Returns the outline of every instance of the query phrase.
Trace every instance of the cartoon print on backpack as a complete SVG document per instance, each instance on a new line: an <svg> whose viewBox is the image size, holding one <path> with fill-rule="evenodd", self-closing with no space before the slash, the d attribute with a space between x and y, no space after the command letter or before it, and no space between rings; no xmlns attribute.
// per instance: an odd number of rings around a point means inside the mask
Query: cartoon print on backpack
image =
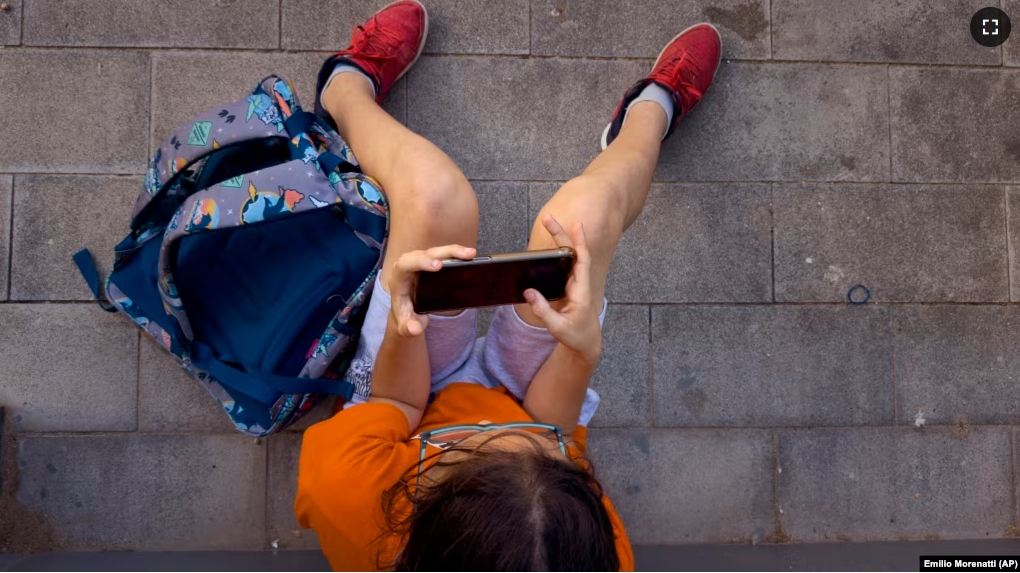
<svg viewBox="0 0 1020 573"><path fill-rule="evenodd" d="M369 205L381 213L385 213L384 199L379 191L379 185L373 181L364 181L360 179L356 181L356 188L359 196ZM369 176L363 176L367 179Z"/></svg>
<svg viewBox="0 0 1020 573"><path fill-rule="evenodd" d="M177 173L187 165L188 161L187 158L177 157L175 158L171 158L168 162L168 175L171 177Z"/></svg>
<svg viewBox="0 0 1020 573"><path fill-rule="evenodd" d="M162 151L159 147L149 163L145 178L144 186L149 195L155 195L159 190L162 184L159 175L159 165L162 158Z"/></svg>
<svg viewBox="0 0 1020 573"><path fill-rule="evenodd" d="M205 198L195 202L185 230L189 233L202 229L212 229L217 227L219 222L219 210L217 202L213 199L209 198Z"/></svg>
<svg viewBox="0 0 1020 573"><path fill-rule="evenodd" d="M242 223L249 224L267 220L286 212L293 212L296 205L305 198L304 194L292 189L285 189L281 186L278 193L270 191L258 191L253 183L249 183L248 191L249 196L241 208L240 218Z"/></svg>
<svg viewBox="0 0 1020 573"><path fill-rule="evenodd" d="M267 125L276 126L277 132L281 132L283 128L282 118L279 113L277 106L274 105L272 100L266 93L256 93L246 97L249 104L245 121L248 122L254 114L256 116Z"/></svg>
<svg viewBox="0 0 1020 573"><path fill-rule="evenodd" d="M274 83L273 88L274 91L277 95L277 100L281 106L285 108L285 112L289 115L294 103L294 96L289 84L285 80L279 79Z"/></svg>
<svg viewBox="0 0 1020 573"><path fill-rule="evenodd" d="M315 341L313 349L306 357L306 359L313 357L322 356L328 357L329 353L328 353L330 346L334 344L338 339L338 336L327 332L322 335L319 339Z"/></svg>

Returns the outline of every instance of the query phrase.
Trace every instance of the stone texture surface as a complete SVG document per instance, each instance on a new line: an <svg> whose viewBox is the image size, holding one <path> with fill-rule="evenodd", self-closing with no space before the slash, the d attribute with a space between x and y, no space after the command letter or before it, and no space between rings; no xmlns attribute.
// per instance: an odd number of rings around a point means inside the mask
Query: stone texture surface
<svg viewBox="0 0 1020 573"><path fill-rule="evenodd" d="M175 359L160 345L143 334L139 353L138 430L152 432L198 432L233 433L235 428L218 404L201 386L199 382L184 372Z"/></svg>
<svg viewBox="0 0 1020 573"><path fill-rule="evenodd" d="M621 305L609 305L603 327L603 351L601 360L590 385L600 396L601 401L597 411L591 422L591 427L634 427L649 426L651 402L649 356L650 348L649 325L649 309L643 306Z"/></svg>
<svg viewBox="0 0 1020 573"><path fill-rule="evenodd" d="M314 530L300 528L294 513L294 502L297 491L297 478L299 458L302 436L298 434L285 433L267 438L269 460L267 481L270 493L267 497L266 519L267 523L267 533L270 543L276 540L279 549L314 549L319 547L318 538Z"/></svg>
<svg viewBox="0 0 1020 573"><path fill-rule="evenodd" d="M144 127L148 118L149 66L147 54L135 52L80 50L67 51L39 50L5 50L0 55L0 77L4 78L6 87L0 97L5 120L0 125L0 172L142 173L146 160Z"/></svg>
<svg viewBox="0 0 1020 573"><path fill-rule="evenodd" d="M279 47L279 0L255 0L210 2L202 0L176 0L169 2L153 0L32 0L25 6L23 40L25 45L46 46L114 46L145 47L246 48L272 49Z"/></svg>
<svg viewBox="0 0 1020 573"><path fill-rule="evenodd" d="M326 54L292 53L210 53L162 52L153 55L154 80L153 84L151 145L154 150L172 130L192 117L222 103L245 97L262 78L272 73L285 77L294 83L299 100L305 109L313 110L317 75ZM404 85L399 84L394 86L383 107L400 121L404 121L406 91ZM201 86L201 89L182 89L182 86Z"/></svg>
<svg viewBox="0 0 1020 573"><path fill-rule="evenodd" d="M529 49L528 0L490 0L481 5L471 0L422 0L429 13L429 35L424 49L425 53L527 54ZM282 0L282 48L290 50L339 50L349 45L351 29L390 2L386 0Z"/></svg>
<svg viewBox="0 0 1020 573"><path fill-rule="evenodd" d="M1020 300L1020 261L1017 256L1020 251L1020 187L1007 187L1006 196L1007 226L1007 244L1009 257L1010 301L1015 302Z"/></svg>
<svg viewBox="0 0 1020 573"><path fill-rule="evenodd" d="M1016 309L1003 302L1019 302L1020 194L1020 44L1012 39L1000 49L977 48L965 27L978 1L709 0L618 2L603 0L423 0L431 12L425 55L385 102L385 110L440 146L462 167L479 194L482 251L524 249L534 214L562 182L578 175L599 152L599 136L625 90L646 73L665 41L697 20L715 23L723 33L724 59L716 82L664 147L646 208L620 243L610 273L604 355L591 383L603 396L590 438L596 467L636 543L701 543L791 539L798 541L990 537L1015 534L1019 493L1015 481L1018 419ZM331 399L282 433L260 442L238 435L203 390L125 319L96 309L69 260L74 248L89 246L104 269L123 230L151 150L169 130L201 112L246 94L271 71L288 76L309 109L317 72L326 55L347 43L351 27L390 0L179 0L5 0L12 10L0 13L0 116L0 408L6 409L8 442L22 444L18 497L0 510L0 532L16 509L18 531L40 549L235 549L316 548L316 534L297 531L291 507L302 431L331 414ZM843 302L851 282L867 284L877 305L854 307ZM1020 0L1003 0L1001 7L1016 18ZM484 310L478 320L484 333L493 312ZM927 424L913 429L919 411Z"/></svg>
<svg viewBox="0 0 1020 573"><path fill-rule="evenodd" d="M126 235L135 198L142 189L142 177L123 176L18 175L15 180L17 189L14 199L14 208L11 275L11 299L19 300L93 300L93 296L72 260L72 254L83 248L89 248L101 276L104 279L113 261L113 249Z"/></svg>
<svg viewBox="0 0 1020 573"><path fill-rule="evenodd" d="M477 248L479 253L496 253L517 252L526 250L531 226L528 209L528 185L524 183L492 182L471 182L479 202L479 235Z"/></svg>
<svg viewBox="0 0 1020 573"><path fill-rule="evenodd" d="M9 6L7 11L0 11L0 45L16 45L20 43L21 39L21 30L23 3L23 0L9 0L5 3Z"/></svg>
<svg viewBox="0 0 1020 573"><path fill-rule="evenodd" d="M1004 65L1009 66L1020 66L1020 43L1007 41L1002 47L1002 60ZM1001 9L1005 11L1008 15L1020 14L1020 0L1000 0ZM1015 16L1010 17L1015 19Z"/></svg>
<svg viewBox="0 0 1020 573"><path fill-rule="evenodd" d="M920 0L865 2L845 2L838 0L772 0L772 44L774 59L873 62L906 62L948 64L997 65L1001 62L1001 50L987 48L975 42L969 32L970 18L980 9L991 4L985 0L968 0L932 3Z"/></svg>
<svg viewBox="0 0 1020 573"><path fill-rule="evenodd" d="M586 57L592 56L656 58L664 45L684 29L699 22L708 21L718 28L723 39L723 57L729 59L768 59L770 40L769 3L764 0L741 0L673 2L669 0L654 0L635 4L610 0L536 0L532 6L532 54Z"/></svg>
<svg viewBox="0 0 1020 573"><path fill-rule="evenodd" d="M665 430L620 429L616 430L592 430L589 436L589 452L595 472L627 527L628 535L633 544L655 544L748 542L757 528L771 530L774 519L771 497L773 489L773 445L770 433L761 431Z"/></svg>
<svg viewBox="0 0 1020 573"><path fill-rule="evenodd" d="M773 198L776 301L783 302L846 302L850 288L863 284L870 290L872 302L954 301L961 302L1003 302L1008 300L1007 257L1003 187L996 186L793 184L775 186Z"/></svg>
<svg viewBox="0 0 1020 573"><path fill-rule="evenodd" d="M579 174L599 150L599 136L624 91L647 72L645 62L616 61L463 57L422 57L408 76L409 87L408 126L437 145L453 158L469 178L505 180L564 180Z"/></svg>
<svg viewBox="0 0 1020 573"><path fill-rule="evenodd" d="M651 315L654 418L656 426L830 426L884 425L893 423L893 351L887 310L877 307L787 306L691 307L655 306Z"/></svg>
<svg viewBox="0 0 1020 573"><path fill-rule="evenodd" d="M893 181L956 181L995 182L1020 180L1020 115L1014 112L1020 109L1020 70L894 67L889 69L892 161ZM949 100L955 104L945 105Z"/></svg>
<svg viewBox="0 0 1020 573"><path fill-rule="evenodd" d="M889 176L889 150L887 74L885 68L873 66L723 62L710 91L663 150L658 172L659 179L708 180L764 180L887 181Z"/></svg>
<svg viewBox="0 0 1020 573"><path fill-rule="evenodd" d="M41 515L53 527L58 545L71 549L258 549L264 546L266 480L265 475L266 449L241 436L165 435L108 435L100 436L30 437L19 440L18 467L20 477L16 500Z"/></svg>
<svg viewBox="0 0 1020 573"><path fill-rule="evenodd" d="M896 363L899 424L914 424L919 411L929 424L952 424L962 427L972 424L1015 424L1020 417L1020 344L1016 335L1020 317L1017 307L971 306L910 306L896 308L893 312L893 327L896 346Z"/></svg>
<svg viewBox="0 0 1020 573"><path fill-rule="evenodd" d="M105 313L94 304L9 304L0 305L0 403L5 405L15 431L114 431L133 430L136 426L137 353L138 330L122 317Z"/></svg>
<svg viewBox="0 0 1020 573"><path fill-rule="evenodd" d="M878 428L853 430L780 431L779 443L779 484L784 529L797 541L897 539L1003 537L1013 521L1010 436L1007 428L976 428L962 432L955 429Z"/></svg>
<svg viewBox="0 0 1020 573"><path fill-rule="evenodd" d="M7 299L9 292L10 245L12 206L12 188L13 180L11 176L0 175L0 302Z"/></svg>
<svg viewBox="0 0 1020 573"><path fill-rule="evenodd" d="M614 302L769 302L772 295L770 206L768 185L757 184L654 184L640 217L624 234L617 247L607 283L607 297ZM531 185L531 209L533 218L558 188L559 184L538 183Z"/></svg>

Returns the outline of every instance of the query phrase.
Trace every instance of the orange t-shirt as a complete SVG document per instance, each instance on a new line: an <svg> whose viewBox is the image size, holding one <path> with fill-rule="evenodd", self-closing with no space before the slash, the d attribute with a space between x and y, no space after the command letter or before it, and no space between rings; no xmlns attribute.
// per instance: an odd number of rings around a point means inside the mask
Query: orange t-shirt
<svg viewBox="0 0 1020 573"><path fill-rule="evenodd" d="M368 403L346 409L329 419L312 426L305 432L300 457L295 512L302 527L314 529L318 535L322 549L334 570L376 570L378 556L394 557L400 548L377 544L386 527L381 496L419 462L421 442L411 439L405 415L393 405L382 403ZM496 424L532 420L508 393L468 383L454 383L436 394L434 401L427 407L417 433L456 424L476 424L484 419ZM616 544L622 571L632 571L634 567L633 553L621 520L607 497L602 497L617 538ZM579 454L583 454L586 446L586 428L578 427L572 437ZM427 445L427 456L437 453L438 449Z"/></svg>

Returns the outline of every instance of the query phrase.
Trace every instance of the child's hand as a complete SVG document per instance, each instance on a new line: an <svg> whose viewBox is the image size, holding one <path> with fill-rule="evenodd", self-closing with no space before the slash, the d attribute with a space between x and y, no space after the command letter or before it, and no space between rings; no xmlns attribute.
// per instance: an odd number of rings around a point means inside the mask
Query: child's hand
<svg viewBox="0 0 1020 573"><path fill-rule="evenodd" d="M564 303L559 310L553 308L545 298L535 289L527 289L524 293L532 312L545 326L558 342L576 352L591 364L596 364L600 356L602 343L601 328L598 318L602 301L597 308L592 300L590 284L591 261L582 224L577 222L569 235L551 214L546 214L541 221L559 247L573 247L575 254L575 261L566 286Z"/></svg>
<svg viewBox="0 0 1020 573"><path fill-rule="evenodd" d="M411 293L414 283L415 272L436 272L442 267L441 259L449 259L453 258L469 260L475 256L476 249L457 245L447 245L424 250L412 251L402 254L393 266L387 285L392 301L390 314L397 328L399 336L412 337L422 335L428 323L428 315L415 314L411 298Z"/></svg>

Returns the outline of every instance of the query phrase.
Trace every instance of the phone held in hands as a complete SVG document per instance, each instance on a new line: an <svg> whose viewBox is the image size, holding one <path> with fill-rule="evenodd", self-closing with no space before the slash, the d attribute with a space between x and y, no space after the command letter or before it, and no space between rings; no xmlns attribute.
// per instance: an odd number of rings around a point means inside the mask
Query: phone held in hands
<svg viewBox="0 0 1020 573"><path fill-rule="evenodd" d="M549 300L557 300L565 296L565 288L574 263L575 253L570 247L555 249L479 256L471 260L443 260L441 270L434 272L418 272L412 295L412 301L415 312L419 314L461 309L524 303L524 291L532 287Z"/></svg>

